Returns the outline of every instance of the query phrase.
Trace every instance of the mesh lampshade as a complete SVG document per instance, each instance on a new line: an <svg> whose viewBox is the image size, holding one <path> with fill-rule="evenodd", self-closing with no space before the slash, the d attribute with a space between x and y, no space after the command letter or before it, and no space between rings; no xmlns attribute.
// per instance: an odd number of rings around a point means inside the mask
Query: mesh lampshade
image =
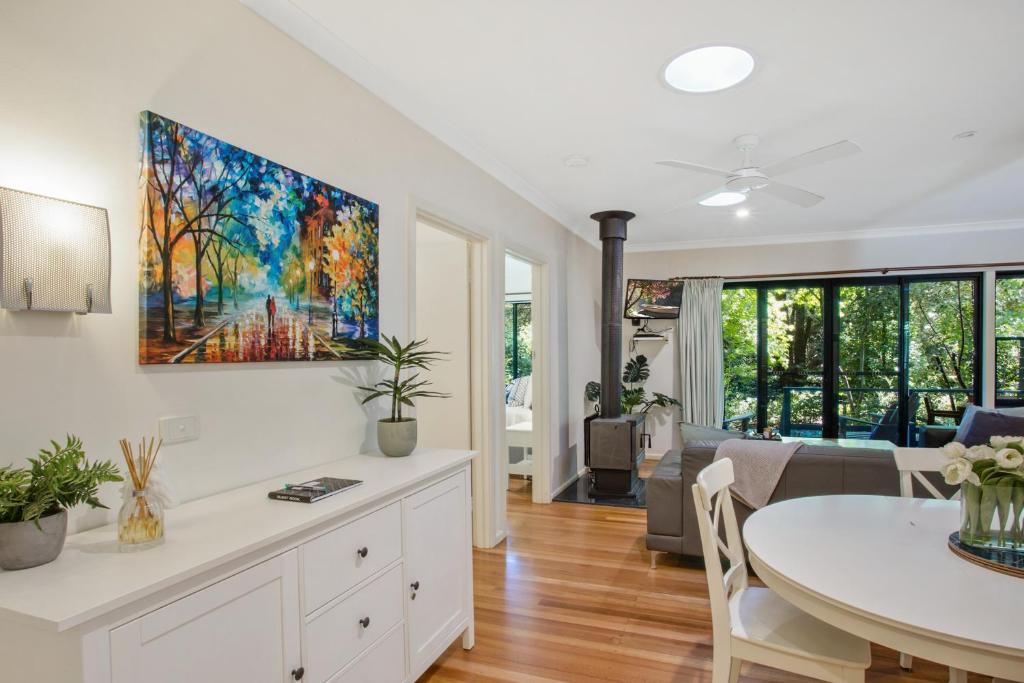
<svg viewBox="0 0 1024 683"><path fill-rule="evenodd" d="M110 247L108 217L105 209L0 187L0 305L8 309L88 313L110 313Z"/></svg>

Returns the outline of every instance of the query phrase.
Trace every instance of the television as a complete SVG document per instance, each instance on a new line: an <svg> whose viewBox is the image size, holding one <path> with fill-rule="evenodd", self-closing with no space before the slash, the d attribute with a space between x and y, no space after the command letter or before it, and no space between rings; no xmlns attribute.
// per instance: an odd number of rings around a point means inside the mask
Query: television
<svg viewBox="0 0 1024 683"><path fill-rule="evenodd" d="M627 284L624 310L626 319L678 319L684 280L677 280L629 279Z"/></svg>

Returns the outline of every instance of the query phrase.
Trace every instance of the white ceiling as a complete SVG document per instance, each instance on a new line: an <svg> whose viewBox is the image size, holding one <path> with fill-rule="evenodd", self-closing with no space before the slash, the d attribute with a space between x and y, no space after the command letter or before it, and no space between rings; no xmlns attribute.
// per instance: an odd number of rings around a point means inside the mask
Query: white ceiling
<svg viewBox="0 0 1024 683"><path fill-rule="evenodd" d="M1019 224L1024 217L1024 6L1020 0L814 0L692 0L688 1L524 0L515 3L472 0L244 0L250 6L537 205L589 239L597 235L589 213L610 208L635 211L628 243L632 248L779 242L876 233L881 229L936 231L933 226L966 223ZM694 201L677 211L668 210L717 186L715 178L653 165L657 159L675 158L728 169L741 165L731 138L748 131L763 138L754 162L767 164L847 137L862 146L862 154L786 175L784 180L827 197L821 204L807 210L761 195L747 201L752 216L739 220L732 209L699 207ZM757 66L749 81L719 94L689 95L672 91L660 82L660 70L671 57L690 47L710 43L739 44L757 55ZM562 160L573 153L590 159L586 167L567 168ZM972 139L954 140L953 135L968 128L979 131Z"/></svg>

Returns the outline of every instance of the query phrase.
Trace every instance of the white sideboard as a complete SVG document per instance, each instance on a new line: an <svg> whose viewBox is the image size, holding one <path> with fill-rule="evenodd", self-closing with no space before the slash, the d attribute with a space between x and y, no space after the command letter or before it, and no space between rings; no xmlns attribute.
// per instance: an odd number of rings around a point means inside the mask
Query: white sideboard
<svg viewBox="0 0 1024 683"><path fill-rule="evenodd" d="M475 452L423 449L404 459L361 454L193 502L166 512L167 540L159 547L136 553L118 553L113 526L70 535L63 554L53 563L29 570L0 573L0 658L4 681L44 683L173 683L210 681L248 683L381 683L413 681L460 635L464 649L473 647L470 467ZM265 493L283 484L320 476L362 479L363 485L311 505L268 500Z"/></svg>

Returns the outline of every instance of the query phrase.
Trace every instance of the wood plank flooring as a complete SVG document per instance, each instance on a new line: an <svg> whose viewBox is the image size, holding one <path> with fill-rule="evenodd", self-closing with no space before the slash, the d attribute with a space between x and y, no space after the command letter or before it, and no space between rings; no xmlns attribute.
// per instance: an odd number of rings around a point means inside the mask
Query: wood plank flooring
<svg viewBox="0 0 1024 683"><path fill-rule="evenodd" d="M533 505L527 484L518 483L509 494L509 539L494 549L474 551L476 647L467 653L457 641L419 681L434 683L457 681L544 683L550 682L617 681L633 683L711 682L711 621L703 569L679 564L678 558L660 554L658 570L651 571L644 541L646 511L565 503ZM947 668L917 659L912 673L900 670L895 652L876 646L867 680L876 683L947 682ZM760 683L810 680L780 671L744 664L740 683ZM971 683L988 683L984 677L970 676Z"/></svg>

